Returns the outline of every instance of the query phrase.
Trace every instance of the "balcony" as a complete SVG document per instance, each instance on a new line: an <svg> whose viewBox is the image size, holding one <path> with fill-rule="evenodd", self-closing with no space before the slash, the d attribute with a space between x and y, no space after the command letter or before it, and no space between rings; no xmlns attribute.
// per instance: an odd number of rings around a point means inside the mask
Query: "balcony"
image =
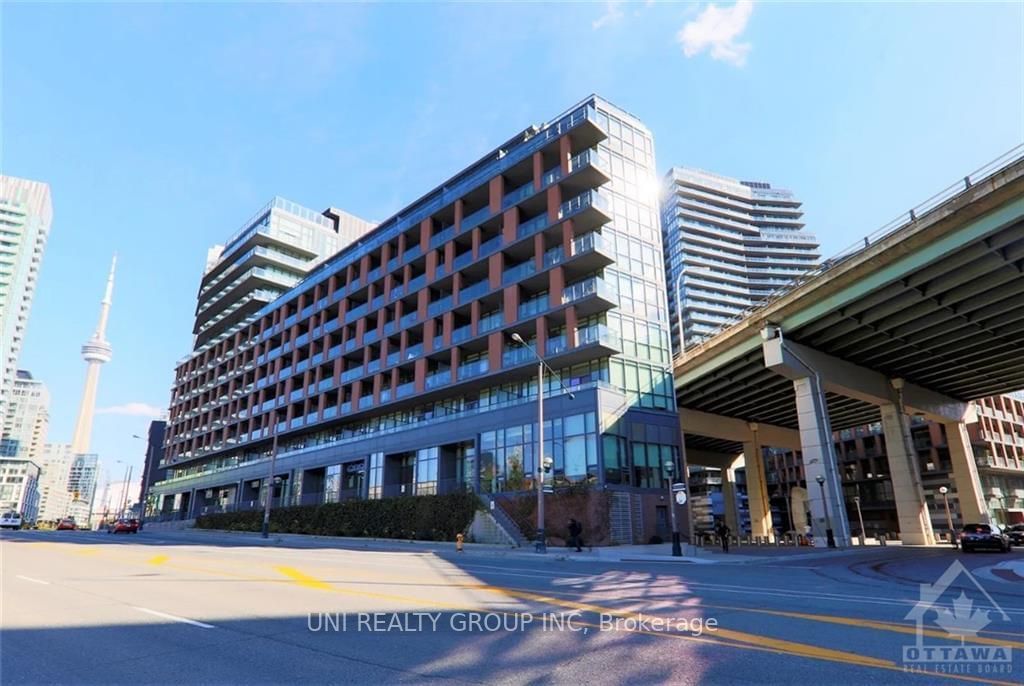
<svg viewBox="0 0 1024 686"><path fill-rule="evenodd" d="M457 374L457 379L460 381L482 375L489 371L489 361L485 359L475 361L463 364L458 367Z"/></svg>
<svg viewBox="0 0 1024 686"><path fill-rule="evenodd" d="M464 232L476 227L478 225L491 216L490 208L487 205L466 216L462 220L460 230Z"/></svg>
<svg viewBox="0 0 1024 686"><path fill-rule="evenodd" d="M451 370L449 369L436 372L427 376L425 380L425 389L430 390L442 387L451 383L452 379Z"/></svg>
<svg viewBox="0 0 1024 686"><path fill-rule="evenodd" d="M576 303L578 312L585 315L594 313L614 307L617 303L617 294L604 280L598 277L591 277L583 281L573 284L565 289L562 300L563 304Z"/></svg>
<svg viewBox="0 0 1024 686"><path fill-rule="evenodd" d="M461 305L469 302L490 291L490 285L488 280L484 279L462 289L459 293L459 304Z"/></svg>

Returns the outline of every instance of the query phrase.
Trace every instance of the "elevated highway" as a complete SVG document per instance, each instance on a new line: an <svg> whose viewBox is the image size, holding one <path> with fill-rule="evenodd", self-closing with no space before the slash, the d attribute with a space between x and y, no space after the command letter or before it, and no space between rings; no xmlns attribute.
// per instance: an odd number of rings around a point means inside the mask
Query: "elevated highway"
<svg viewBox="0 0 1024 686"><path fill-rule="evenodd" d="M906 415L922 415L945 425L959 504L966 521L985 521L988 516L980 495L973 453L964 425L974 419L970 400L1024 388L1024 146L1020 146L914 209L808 274L738 321L675 358L675 381L687 451L692 463L715 464L715 455L761 455L761 446L798 447L802 452L814 529L824 534L826 503L838 544L849 543L849 531L831 431L879 421L883 423L902 537L907 542L932 543L933 537ZM747 474L753 534L770 535L773 529L765 484L763 460L748 460Z"/></svg>

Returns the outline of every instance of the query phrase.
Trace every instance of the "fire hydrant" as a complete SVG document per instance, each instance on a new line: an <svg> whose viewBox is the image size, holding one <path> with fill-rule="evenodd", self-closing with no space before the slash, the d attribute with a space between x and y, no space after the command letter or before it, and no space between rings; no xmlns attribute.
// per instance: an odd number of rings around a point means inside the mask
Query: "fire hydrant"
<svg viewBox="0 0 1024 686"><path fill-rule="evenodd" d="M460 553L463 552L464 537L463 533L458 533L456 536L456 551Z"/></svg>

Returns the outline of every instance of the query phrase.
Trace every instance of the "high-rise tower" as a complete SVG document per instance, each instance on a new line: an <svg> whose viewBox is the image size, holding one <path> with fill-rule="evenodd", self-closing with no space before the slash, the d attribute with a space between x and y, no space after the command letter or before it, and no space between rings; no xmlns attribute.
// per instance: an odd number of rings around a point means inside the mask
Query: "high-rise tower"
<svg viewBox="0 0 1024 686"><path fill-rule="evenodd" d="M7 401L17 377L18 362L33 299L44 250L52 221L52 209L49 185L44 183L0 174L0 407Z"/></svg>
<svg viewBox="0 0 1024 686"><path fill-rule="evenodd" d="M76 455L88 453L90 441L100 369L101 365L112 360L112 348L105 336L105 332L112 300L116 262L116 255L112 261L105 292L101 305L100 316L96 330L90 338L81 348L82 356L87 364L86 381L72 442L72 453Z"/></svg>
<svg viewBox="0 0 1024 686"><path fill-rule="evenodd" d="M666 175L662 204L662 222L669 294L673 349L676 354L711 335L803 273L817 266L820 254L816 237L803 229L801 204L791 192L760 181L742 181L697 169L676 167Z"/></svg>

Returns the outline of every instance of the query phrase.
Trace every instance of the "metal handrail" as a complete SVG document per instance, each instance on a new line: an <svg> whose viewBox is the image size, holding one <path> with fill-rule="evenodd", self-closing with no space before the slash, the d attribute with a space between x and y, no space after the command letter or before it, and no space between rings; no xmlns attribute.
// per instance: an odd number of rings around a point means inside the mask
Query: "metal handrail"
<svg viewBox="0 0 1024 686"><path fill-rule="evenodd" d="M1024 143L1021 143L892 220L854 244L825 260L820 265L797 276L787 284L774 291L763 300L739 313L698 343L674 355L673 365L681 363L683 357L698 353L708 347L713 341L758 312L766 309L773 304L815 278L824 274L848 259L866 250L881 240L913 223L942 204L967 191L972 187L989 179L1012 165L1024 159Z"/></svg>

